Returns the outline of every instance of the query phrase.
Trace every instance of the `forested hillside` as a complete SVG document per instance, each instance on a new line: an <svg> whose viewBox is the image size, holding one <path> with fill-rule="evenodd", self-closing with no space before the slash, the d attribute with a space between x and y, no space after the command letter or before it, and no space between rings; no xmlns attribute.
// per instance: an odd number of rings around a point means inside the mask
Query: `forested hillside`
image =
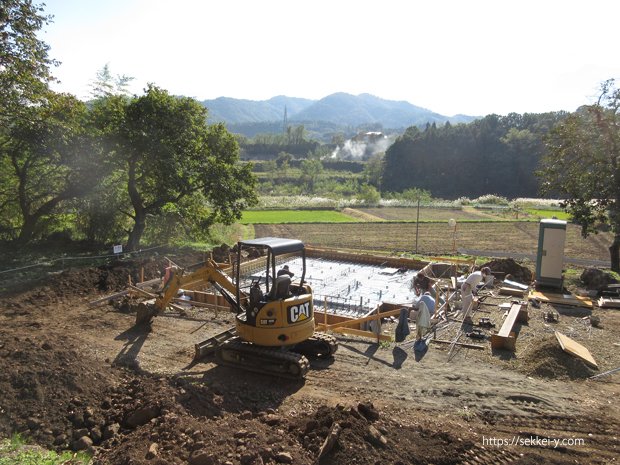
<svg viewBox="0 0 620 465"><path fill-rule="evenodd" d="M506 116L490 115L468 124L452 125L448 123L441 127L429 124L424 131L412 126L386 151L381 184L382 192L401 191L411 188L428 189L435 196L444 198L473 197L493 193L511 198L538 196L540 180L534 175L544 150L542 138L554 125L566 117L566 112L539 114L510 114Z"/></svg>
<svg viewBox="0 0 620 465"><path fill-rule="evenodd" d="M445 116L407 102L387 100L368 94L353 95L342 92L338 92L327 96L319 100L313 100L281 96L262 101L255 101L222 97L212 100L206 100L202 102L208 109L211 121L225 122L230 131L252 137L262 132L277 132L283 128L286 112L286 121L295 124L303 124L308 128L313 128L315 133L320 137L330 132L354 132L356 128L374 125L380 129L403 129L412 125L422 126L427 123L443 124L449 121L454 124L473 121L476 117L463 115Z"/></svg>

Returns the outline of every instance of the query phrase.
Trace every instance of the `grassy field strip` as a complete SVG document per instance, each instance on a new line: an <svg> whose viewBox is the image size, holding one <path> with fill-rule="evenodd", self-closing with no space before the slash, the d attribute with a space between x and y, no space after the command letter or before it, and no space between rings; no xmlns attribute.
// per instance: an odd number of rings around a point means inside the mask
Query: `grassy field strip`
<svg viewBox="0 0 620 465"><path fill-rule="evenodd" d="M240 223L245 224L273 224L296 223L317 223L380 222L415 223L418 217L418 208L383 207L385 208L346 208L341 211L328 209L306 210L272 210L268 209L260 210L252 210L244 212ZM554 216L560 219L565 219L567 215L555 210L532 210L537 214L527 215L521 212L517 220L514 213L491 213L470 207L456 208L442 208L422 207L419 211L419 222L446 222L451 219L461 222L537 222L542 218L550 218Z"/></svg>
<svg viewBox="0 0 620 465"><path fill-rule="evenodd" d="M244 212L240 222L243 224L271 224L294 223L332 223L357 222L361 220L334 210L251 210Z"/></svg>
<svg viewBox="0 0 620 465"><path fill-rule="evenodd" d="M528 209L523 210L529 215L542 218L550 218L555 217L556 219L569 221L571 219L571 215L561 210L547 210L531 208L526 208Z"/></svg>

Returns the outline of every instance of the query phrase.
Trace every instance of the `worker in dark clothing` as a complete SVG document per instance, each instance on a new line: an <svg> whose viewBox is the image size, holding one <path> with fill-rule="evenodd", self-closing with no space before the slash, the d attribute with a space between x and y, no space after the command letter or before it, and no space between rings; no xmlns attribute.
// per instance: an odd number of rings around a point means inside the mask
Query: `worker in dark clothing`
<svg viewBox="0 0 620 465"><path fill-rule="evenodd" d="M284 275L288 275L291 279L294 275L294 273L290 271L288 265L284 265L277 273L277 277Z"/></svg>
<svg viewBox="0 0 620 465"><path fill-rule="evenodd" d="M412 283L412 287L418 297L426 292L430 292L432 296L435 296L435 289L434 291L435 280L434 280L427 276L420 270L415 277Z"/></svg>

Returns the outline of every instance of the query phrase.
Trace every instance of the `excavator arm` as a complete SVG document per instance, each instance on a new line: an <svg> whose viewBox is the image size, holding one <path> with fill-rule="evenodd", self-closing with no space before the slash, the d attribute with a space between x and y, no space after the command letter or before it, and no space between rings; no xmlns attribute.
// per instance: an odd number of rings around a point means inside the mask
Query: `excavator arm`
<svg viewBox="0 0 620 465"><path fill-rule="evenodd" d="M229 276L212 260L208 259L202 267L192 272L187 273L182 269L177 269L171 270L171 275L165 284L164 287L155 300L146 302L140 305L136 317L136 324L141 324L150 322L152 317L162 312L170 305L172 301L177 295L180 289L188 288L190 289L202 284L210 283L227 299L234 311L239 312L243 310L240 307L242 303L247 302L248 296L242 292L240 294L240 302L236 302L237 287Z"/></svg>

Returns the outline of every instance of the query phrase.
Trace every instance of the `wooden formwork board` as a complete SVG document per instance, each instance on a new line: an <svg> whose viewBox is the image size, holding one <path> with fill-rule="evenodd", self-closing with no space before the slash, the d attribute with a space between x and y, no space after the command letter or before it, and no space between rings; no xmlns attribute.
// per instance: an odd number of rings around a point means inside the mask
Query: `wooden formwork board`
<svg viewBox="0 0 620 465"><path fill-rule="evenodd" d="M416 269L421 269L430 262L406 258L375 255L351 252L344 250L315 247L307 246L305 249L307 257L320 258L345 262L351 262L363 264L387 266L399 268Z"/></svg>
<svg viewBox="0 0 620 465"><path fill-rule="evenodd" d="M581 359L589 365L593 367L598 369L598 365L587 348L561 333L555 330L555 335L563 350L568 353Z"/></svg>
<svg viewBox="0 0 620 465"><path fill-rule="evenodd" d="M593 308L593 303L590 298L571 294L561 294L549 292L536 291L532 290L529 294L529 299L536 299L542 302L573 306L577 306L589 308Z"/></svg>
<svg viewBox="0 0 620 465"><path fill-rule="evenodd" d="M515 323L524 323L528 321L529 316L527 311L527 307L520 304L513 304L498 333L491 336L491 349L504 349L512 351L516 351L516 334L513 330Z"/></svg>
<svg viewBox="0 0 620 465"><path fill-rule="evenodd" d="M332 324L325 325L321 323L318 323L317 326L320 330L324 331L334 330L338 328L353 327L358 326L362 323L380 319L386 317L399 315L401 311L401 307L400 309L392 310L387 312L377 313L361 318L357 318L349 319Z"/></svg>
<svg viewBox="0 0 620 465"><path fill-rule="evenodd" d="M340 327L333 330L335 332L341 334L345 334L363 337L371 339L375 339L378 341L392 341L393 339L392 335L381 334L377 334L373 332L369 331L358 330L353 328Z"/></svg>

